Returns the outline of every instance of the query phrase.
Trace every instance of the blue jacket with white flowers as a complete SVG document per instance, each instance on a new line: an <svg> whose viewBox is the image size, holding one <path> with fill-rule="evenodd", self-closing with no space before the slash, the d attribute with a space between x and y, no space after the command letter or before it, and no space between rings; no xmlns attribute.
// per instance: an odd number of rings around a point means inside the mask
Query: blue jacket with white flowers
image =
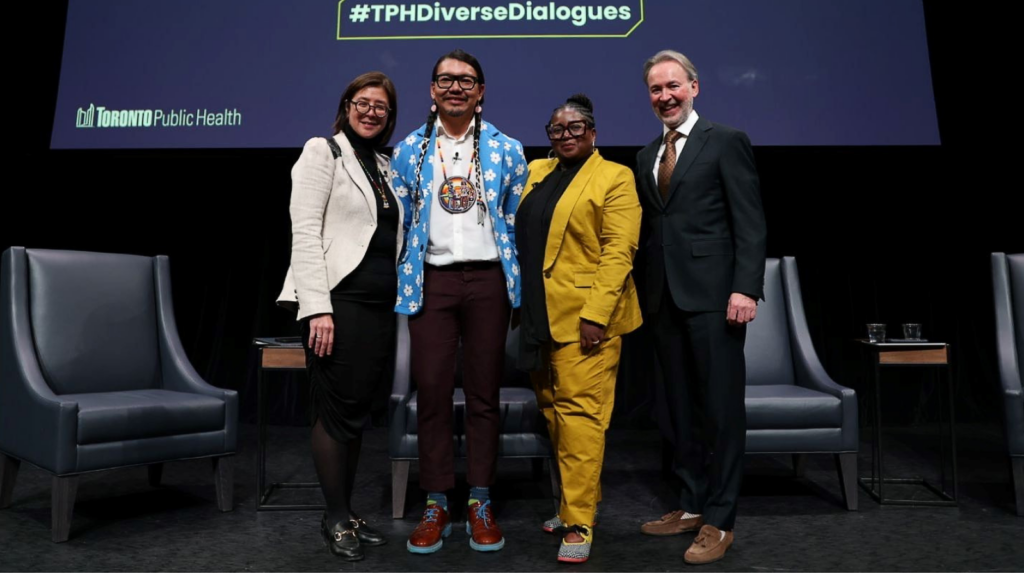
<svg viewBox="0 0 1024 573"><path fill-rule="evenodd" d="M520 306L520 270L517 258L514 233L515 215L527 178L527 164L521 143L497 130L493 125L484 121L481 125L479 148L483 192L505 276L509 300L513 309ZM391 166L394 191L405 207L404 214L405 242L398 266L398 293L395 312L408 315L415 315L423 306L424 257L429 236L429 223L434 181L433 164L436 130L433 130L426 149L429 154L422 166L420 199L415 208L419 211L418 224L413 226L412 190L416 181L416 167L426 129L425 124L395 146Z"/></svg>

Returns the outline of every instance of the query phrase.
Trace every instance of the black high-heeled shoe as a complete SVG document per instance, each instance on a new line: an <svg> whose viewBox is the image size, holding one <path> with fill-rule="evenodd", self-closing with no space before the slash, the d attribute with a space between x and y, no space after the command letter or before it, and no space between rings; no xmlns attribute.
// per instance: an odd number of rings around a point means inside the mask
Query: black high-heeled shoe
<svg viewBox="0 0 1024 573"><path fill-rule="evenodd" d="M321 533L324 544L328 546L332 554L347 561L358 561L364 559L364 552L360 541L355 529L345 528L345 522L338 522L332 527L328 528L327 523L327 516L325 512L322 518L321 525Z"/></svg>
<svg viewBox="0 0 1024 573"><path fill-rule="evenodd" d="M349 520L352 529L356 531L357 536L362 544L366 546L379 546L387 543L386 537L378 531L372 528L361 518L354 518Z"/></svg>

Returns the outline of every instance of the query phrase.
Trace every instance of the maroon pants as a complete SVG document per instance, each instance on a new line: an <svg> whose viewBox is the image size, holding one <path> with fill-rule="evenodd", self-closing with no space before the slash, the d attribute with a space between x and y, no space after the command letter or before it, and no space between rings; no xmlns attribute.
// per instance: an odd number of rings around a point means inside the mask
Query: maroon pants
<svg viewBox="0 0 1024 573"><path fill-rule="evenodd" d="M504 371L505 345L510 313L505 277L500 263L458 263L441 267L425 266L424 301L421 311L409 320L412 376L417 389L419 467L421 487L430 492L441 492L454 488L453 404L457 355L460 339L462 343L462 379L466 402L465 423L467 451L467 480L470 486L489 487L495 479L500 416L499 409L499 392Z"/></svg>

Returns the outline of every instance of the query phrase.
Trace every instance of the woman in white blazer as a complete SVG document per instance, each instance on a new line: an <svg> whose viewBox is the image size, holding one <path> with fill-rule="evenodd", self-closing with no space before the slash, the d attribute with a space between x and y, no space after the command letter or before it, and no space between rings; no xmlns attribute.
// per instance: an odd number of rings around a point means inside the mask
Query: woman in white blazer
<svg viewBox="0 0 1024 573"><path fill-rule="evenodd" d="M291 219L292 223L291 265L278 303L296 310L300 322L311 391L312 448L315 465L327 506L321 522L321 535L333 554L353 562L364 558L363 546L382 545L386 539L360 519L350 505L361 440L361 432L394 347L395 329L394 308L397 260L403 240L403 207L389 186L389 158L378 151L388 143L396 124L397 104L393 83L383 72L369 72L358 77L343 91L332 138L309 139L292 171Z"/></svg>

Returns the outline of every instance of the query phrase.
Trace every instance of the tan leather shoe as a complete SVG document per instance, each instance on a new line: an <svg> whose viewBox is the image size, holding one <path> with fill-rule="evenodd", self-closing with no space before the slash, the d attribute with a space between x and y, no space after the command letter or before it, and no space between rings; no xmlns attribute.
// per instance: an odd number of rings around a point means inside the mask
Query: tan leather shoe
<svg viewBox="0 0 1024 573"><path fill-rule="evenodd" d="M683 510L677 510L663 516L660 519L648 522L641 526L641 533L654 536L671 536L699 529L703 524L703 520L701 516L686 519L682 519L686 512Z"/></svg>
<svg viewBox="0 0 1024 573"><path fill-rule="evenodd" d="M725 532L724 538L720 530L710 525L703 525L694 541L684 555L684 561L689 564L696 565L711 563L722 559L734 540L733 531Z"/></svg>

